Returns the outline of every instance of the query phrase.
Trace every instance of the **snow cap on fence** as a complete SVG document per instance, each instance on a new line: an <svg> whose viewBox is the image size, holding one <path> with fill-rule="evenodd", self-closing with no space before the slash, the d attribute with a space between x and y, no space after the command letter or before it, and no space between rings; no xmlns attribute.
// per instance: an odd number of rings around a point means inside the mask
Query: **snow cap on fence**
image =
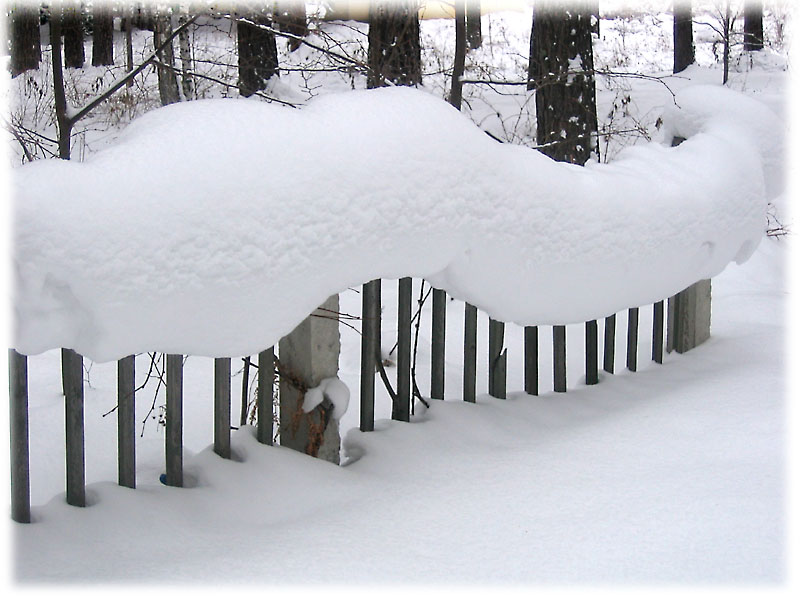
<svg viewBox="0 0 800 600"><path fill-rule="evenodd" d="M337 377L330 377L322 380L319 385L306 391L302 408L307 413L311 411L325 400L329 401L333 408L331 414L331 418L338 421L348 409L350 397L350 391L346 384Z"/></svg>
<svg viewBox="0 0 800 600"><path fill-rule="evenodd" d="M130 124L114 146L81 163L42 159L13 171L14 220L13 247L15 347L26 355L65 346L101 362L145 350L212 356L251 355L277 342L330 295L375 278L422 277L500 320L539 325L579 322L662 299L698 280L716 275L732 260L745 261L763 236L769 156L759 144L758 128L775 126L775 116L737 93L719 88L689 88L665 116L666 131L688 134L689 140L675 148L655 143L626 150L613 164L582 167L555 162L532 149L496 143L447 103L416 89L390 88L319 97L300 110L249 100L214 100L175 104L149 113Z"/></svg>

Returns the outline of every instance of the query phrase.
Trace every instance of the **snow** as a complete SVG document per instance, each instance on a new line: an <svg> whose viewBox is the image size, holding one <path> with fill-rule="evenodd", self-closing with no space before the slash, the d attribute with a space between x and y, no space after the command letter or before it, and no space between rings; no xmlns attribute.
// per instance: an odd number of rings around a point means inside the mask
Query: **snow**
<svg viewBox="0 0 800 600"><path fill-rule="evenodd" d="M349 403L350 395L350 391L346 384L337 377L330 377L322 380L319 385L306 391L302 408L304 412L308 413L325 400L328 400L333 406L333 411L330 417L335 420L340 420L347 410Z"/></svg>
<svg viewBox="0 0 800 600"><path fill-rule="evenodd" d="M745 261L762 237L765 206L764 169L772 164L759 135L779 136L778 120L768 110L734 92L708 88L680 94L665 116L667 130L682 131L690 124L698 133L676 149L653 143L626 149L612 164L581 167L556 162L528 148L496 143L446 103L418 90L396 88L323 95L299 110L250 100L214 100L175 104L149 113L128 126L115 145L80 163L41 159L13 172L14 219L15 347L27 355L65 346L95 360L106 361L146 351L212 356L249 355L274 344L330 295L375 278L420 277L504 321L538 325L580 322L663 299L696 281L717 275L730 261ZM713 109L692 99L713 94L720 100Z"/></svg>
<svg viewBox="0 0 800 600"><path fill-rule="evenodd" d="M64 414L58 349L29 357L33 525L16 525L7 520L11 572L22 584L80 582L179 585L252 583L258 585L327 584L324 593L342 593L334 584L448 584L460 594L486 595L485 585L502 586L503 595L531 595L522 585L563 586L566 593L602 593L600 586L648 586L610 592L650 597L659 585L679 594L789 596L796 585L796 472L797 415L788 377L788 334L789 267L794 240L764 239L746 264L730 267L713 280L713 338L687 355L668 354L662 367L649 362L649 337L640 338L638 373L624 370L623 312L618 313L617 374L590 388L583 385L583 326L567 326L569 394L553 394L549 328L540 328L540 397L513 392L522 388L522 329L507 324L509 401L479 395L476 406L460 402L463 302L448 300L446 402L434 401L428 412L418 403L412 424L390 422L391 401L380 383L376 387L376 432L359 433L357 409L341 416L347 459L342 469L282 448L256 445L250 427L233 433L234 462L213 455L213 360L188 355L184 370L184 451L188 489L167 488L157 481L164 468L164 432L157 424L165 393L151 382L137 394L137 491L116 487L116 413L116 392L116 364L85 361L86 454L90 507L79 510L64 503ZM665 75L671 90L722 81L709 44L697 43L698 65L671 78L671 14L601 21L602 42L595 42L595 65ZM614 158L621 147L653 136L662 105L672 102L658 81L598 79L598 112L602 125L613 101L629 95L632 101L609 123L618 129L642 124L646 133L605 139L601 157ZM531 96L465 85L465 114L501 139L531 145L535 124L528 112ZM524 78L531 10L525 14L484 17L484 46L468 55L498 78ZM785 65L776 71L767 54L758 53L751 69L743 59L733 65L730 86L758 98L785 122L791 114ZM118 129L108 127L152 106L153 95L120 114L97 111L97 121L83 120L76 137L77 156L89 155L115 141ZM327 74L286 73L272 92L294 103L320 92L364 86L358 75L338 81ZM351 389L358 390L360 338L356 330L341 327L340 379ZM439 64L429 58L452 38L452 22L427 21L422 25L428 69ZM424 395L429 381L430 302L422 312L417 377ZM226 52L213 28L195 31L198 56L217 58ZM396 281L383 281L383 314L392 315L396 305ZM342 313L359 314L361 298L355 290L340 294ZM771 201L784 223L796 193L788 190ZM382 327L383 355L390 358L396 332L387 318ZM100 76L98 68L67 72L71 87ZM426 74L427 90L443 97L448 78ZM478 354L486 357L488 317L480 312ZM326 35L362 28L361 24L324 25ZM478 392L486 390L487 361L478 361ZM150 357L137 355L137 383L142 383ZM640 311L640 333L649 332L651 310ZM155 77L149 69L136 80L153 91ZM133 188L150 192L149 180L130 176ZM240 389L242 372L236 359L232 389ZM137 50L153 36L136 31ZM646 188L646 200L663 183L657 180ZM305 140L308 148L319 142L316 131ZM44 122L32 128L54 137ZM393 381L397 370L386 360L386 371ZM8 146L21 163L19 149L12 139ZM344 593L375 594L364 586ZM84 585L66 592L86 595ZM48 72L35 73L45 86ZM344 44L366 43L355 36ZM224 312L239 312L233 301Z"/></svg>
<svg viewBox="0 0 800 600"><path fill-rule="evenodd" d="M204 437L206 441L184 459L194 487L169 489L156 480L163 467L163 440L151 430L137 447L139 485L135 491L116 486L113 446L116 422L98 417L102 406L113 406L114 365L94 365L87 401L89 508L66 506L62 492L52 497L35 485L56 484L63 454L63 417L55 352L32 402L34 504L32 525L13 525L13 571L20 581L173 584L222 583L319 584L650 585L774 585L785 578L786 429L783 374L788 366L783 350L787 293L784 269L792 245L768 239L746 265L730 269L714 280L714 335L707 343L685 355L668 354L660 367L642 358L639 372L605 376L598 386L577 385L580 369L571 370L569 394L550 393L545 382L538 398L515 392L505 401L480 394L476 405L455 401L433 401L430 411L418 404L411 424L379 419L374 433L350 430L345 437L346 466L338 467L281 447L257 445L251 427L234 433L232 442L237 461L223 461L210 449L213 397L211 360L190 358L186 368L199 408L185 413L187 446ZM509 389L521 387L522 364L509 360ZM357 354L357 336L343 337L343 354ZM448 359L448 373L459 369L455 352ZM519 330L507 335L511 357ZM105 461L106 476L97 476L99 462Z"/></svg>

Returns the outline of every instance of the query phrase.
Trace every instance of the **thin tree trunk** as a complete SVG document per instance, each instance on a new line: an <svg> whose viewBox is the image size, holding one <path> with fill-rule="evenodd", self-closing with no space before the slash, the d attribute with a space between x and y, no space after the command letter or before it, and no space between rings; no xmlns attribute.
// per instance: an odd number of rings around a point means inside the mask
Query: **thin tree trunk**
<svg viewBox="0 0 800 600"><path fill-rule="evenodd" d="M725 6L725 13L723 27L723 85L727 84L729 76L730 46L731 30L731 10L730 1L727 0Z"/></svg>
<svg viewBox="0 0 800 600"><path fill-rule="evenodd" d="M133 13L132 18L132 22L133 26L139 29L144 30L154 31L155 25L155 21L153 11L150 7L154 7L154 3L150 2L136 2L132 9Z"/></svg>
<svg viewBox="0 0 800 600"><path fill-rule="evenodd" d="M39 24L39 11L38 7L20 3L17 3L11 6L10 15L10 68L12 77L15 77L21 73L30 69L37 69L41 60L41 48Z"/></svg>
<svg viewBox="0 0 800 600"><path fill-rule="evenodd" d="M133 9L129 5L125 10L125 20L126 28L125 26L126 40L126 71L129 73L133 71L133 43L132 39L133 21ZM131 88L133 84L133 79L130 79L126 84L127 88Z"/></svg>
<svg viewBox="0 0 800 600"><path fill-rule="evenodd" d="M157 65L158 83L160 98L163 106L181 101L175 69L175 64L173 44L169 43L158 55L159 65ZM157 48L172 34L171 13L168 8L165 12L156 14L154 25L154 47Z"/></svg>
<svg viewBox="0 0 800 600"><path fill-rule="evenodd" d="M70 160L70 143L72 123L67 114L67 106L63 75L62 53L61 40L62 10L60 4L56 3L52 6L50 22L50 38L52 53L52 60L54 91L54 100L56 117L58 128L58 136L59 158L66 160Z"/></svg>
<svg viewBox="0 0 800 600"><path fill-rule="evenodd" d="M455 53L450 95L449 100L450 104L459 110L461 109L462 97L462 78L464 73L467 42L467 26L464 0L455 0Z"/></svg>
<svg viewBox="0 0 800 600"><path fill-rule="evenodd" d="M479 48L482 43L481 16L481 4L480 0L466 0L466 37L468 47L472 49Z"/></svg>
<svg viewBox="0 0 800 600"><path fill-rule="evenodd" d="M186 28L179 33L179 50L181 62L181 81L184 100L193 100L195 96L194 90L195 86L191 73L193 69L192 62L190 38L189 28ZM186 12L182 11L178 21L179 25L184 24L189 18Z"/></svg>
<svg viewBox="0 0 800 600"><path fill-rule="evenodd" d="M82 68L85 62L83 27L80 2L72 0L67 0L63 2L62 23L62 29L64 40L64 65L68 68Z"/></svg>
<svg viewBox="0 0 800 600"><path fill-rule="evenodd" d="M113 50L113 12L110 4L104 3L96 3L93 8L92 58L92 66L114 65Z"/></svg>
<svg viewBox="0 0 800 600"><path fill-rule="evenodd" d="M674 50L673 73L679 73L695 62L695 53L693 40L692 21L692 8L690 0L674 0L673 7L673 16L674 20L673 29Z"/></svg>

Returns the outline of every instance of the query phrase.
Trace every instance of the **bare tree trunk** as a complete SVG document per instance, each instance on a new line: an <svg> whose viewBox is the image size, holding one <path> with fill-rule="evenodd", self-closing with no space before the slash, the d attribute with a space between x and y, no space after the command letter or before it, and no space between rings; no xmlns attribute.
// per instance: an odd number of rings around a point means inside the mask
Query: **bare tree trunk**
<svg viewBox="0 0 800 600"><path fill-rule="evenodd" d="M95 3L93 9L92 55L92 66L114 65L113 50L113 12L110 4L106 3Z"/></svg>
<svg viewBox="0 0 800 600"><path fill-rule="evenodd" d="M465 59L467 47L467 26L465 6L465 0L455 0L455 53L451 87L449 101L456 109L460 110L462 101L462 84L461 80L463 76L465 65Z"/></svg>
<svg viewBox="0 0 800 600"><path fill-rule="evenodd" d="M82 68L85 62L85 55L83 41L83 27L80 2L76 0L67 0L63 2L62 23L62 30L64 38L64 65L68 68Z"/></svg>
<svg viewBox="0 0 800 600"><path fill-rule="evenodd" d="M730 0L726 0L725 7L725 14L723 22L723 85L727 84L729 76L730 43L732 25Z"/></svg>
<svg viewBox="0 0 800 600"><path fill-rule="evenodd" d="M67 114L67 106L63 75L61 35L62 31L63 8L60 2L55 2L51 7L50 30L50 38L52 53L52 60L54 91L54 100L58 132L59 159L70 160L70 147L72 123ZM62 379L62 385L66 382Z"/></svg>
<svg viewBox="0 0 800 600"><path fill-rule="evenodd" d="M481 4L480 0L466 0L466 38L468 47L472 49L481 47L482 42L481 17Z"/></svg>
<svg viewBox="0 0 800 600"><path fill-rule="evenodd" d="M192 63L190 37L189 28L180 31L178 36L179 42L179 50L181 62L181 69L182 75L181 80L183 95L185 100L191 100L195 98L194 87L194 82L191 73L193 69ZM189 18L187 13L182 9L178 21L179 25L184 24Z"/></svg>
<svg viewBox="0 0 800 600"><path fill-rule="evenodd" d="M175 69L174 47L170 42L158 55L159 64L157 65L158 83L160 98L163 106L181 101ZM172 33L171 16L171 10L167 9L166 11L157 13L154 23L154 47L158 48Z"/></svg>
<svg viewBox="0 0 800 600"><path fill-rule="evenodd" d="M674 58L673 73L678 73L684 70L695 61L695 53L693 40L692 21L692 8L690 0L674 0L673 5L673 11L674 23L673 27L674 47Z"/></svg>
<svg viewBox="0 0 800 600"><path fill-rule="evenodd" d="M587 162L596 149L598 129L591 26L591 11L588 1L581 2L550 2L535 10L532 27L529 69L529 89L536 89L537 139L541 151L555 160L580 164Z"/></svg>
<svg viewBox="0 0 800 600"><path fill-rule="evenodd" d="M381 87L389 82L396 85L419 85L421 81L421 55L419 35L418 3L414 0L377 0L370 4L368 61L370 70L368 74L367 88Z"/></svg>
<svg viewBox="0 0 800 600"><path fill-rule="evenodd" d="M29 69L37 69L41 60L41 48L39 24L39 8L28 4L16 3L11 6L10 15L10 38L11 43L10 52L10 69L12 78Z"/></svg>
<svg viewBox="0 0 800 600"><path fill-rule="evenodd" d="M279 0L276 4L276 12L274 19L280 30L280 31L300 37L304 37L308 34L307 22L307 18L304 1L299 0ZM299 40L289 39L288 43L290 52L300 47L301 43Z"/></svg>
<svg viewBox="0 0 800 600"><path fill-rule="evenodd" d="M155 25L153 6L153 2L135 2L132 11L132 25L138 29L154 31Z"/></svg>
<svg viewBox="0 0 800 600"><path fill-rule="evenodd" d="M265 89L268 81L273 76L278 75L278 58L276 41L273 33L247 23L237 22L238 57L239 75L238 87L241 96L247 97L258 91ZM272 26L271 15L261 7L244 3L237 5L237 14L259 25Z"/></svg>
<svg viewBox="0 0 800 600"><path fill-rule="evenodd" d="M763 18L763 0L746 0L744 10L744 51L755 51L763 49L764 45Z"/></svg>
<svg viewBox="0 0 800 600"><path fill-rule="evenodd" d="M133 20L133 9L130 5L125 8L125 15L124 19L126 39L126 71L129 73L133 71L133 44L132 40ZM130 79L126 84L126 88L131 88L133 84L133 79Z"/></svg>

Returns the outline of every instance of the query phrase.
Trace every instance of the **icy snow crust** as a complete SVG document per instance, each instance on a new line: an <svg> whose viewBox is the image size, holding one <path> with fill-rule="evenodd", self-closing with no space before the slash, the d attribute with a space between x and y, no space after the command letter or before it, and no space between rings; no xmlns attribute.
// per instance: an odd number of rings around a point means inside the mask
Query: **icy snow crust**
<svg viewBox="0 0 800 600"><path fill-rule="evenodd" d="M248 100L211 100L172 105L144 115L128 127L117 144L84 162L37 161L14 171L15 348L26 355L65 346L99 362L147 351L213 356L251 355L277 342L331 294L375 278L420 277L504 321L539 325L578 322L657 301L750 256L764 233L765 174L778 150L759 142L780 127L773 113L758 103L728 90L700 86L686 90L664 117L668 133L691 138L676 149L654 143L626 150L613 164L582 167L555 162L535 150L496 143L449 105L423 92L400 87L323 96L299 110Z"/></svg>

